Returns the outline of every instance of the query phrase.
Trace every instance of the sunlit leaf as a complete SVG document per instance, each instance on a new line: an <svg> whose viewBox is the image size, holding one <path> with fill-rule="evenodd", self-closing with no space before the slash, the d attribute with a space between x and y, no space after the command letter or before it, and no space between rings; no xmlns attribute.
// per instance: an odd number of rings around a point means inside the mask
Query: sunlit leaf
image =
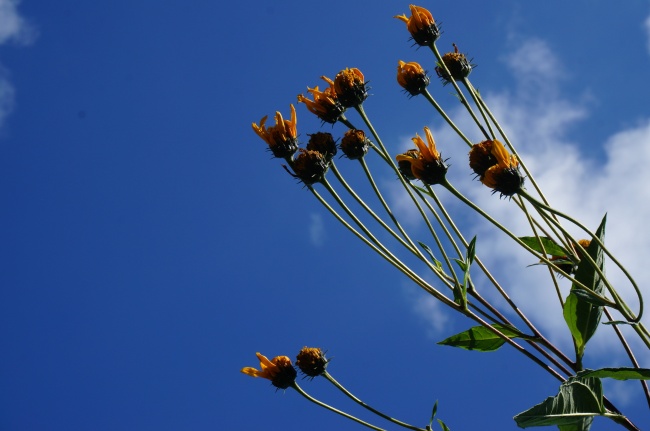
<svg viewBox="0 0 650 431"><path fill-rule="evenodd" d="M583 299L583 295L575 292L581 289L574 283L564 305L563 314L570 331L575 341L579 358L584 354L584 350L588 340L592 337L598 327L602 313L602 307L593 304ZM584 257L577 268L575 279L598 294L602 294L604 290L604 283L595 270ZM604 271L604 254L602 249L595 240L591 242L586 251L602 271ZM596 232L596 236L604 244L606 216L605 216Z"/></svg>
<svg viewBox="0 0 650 431"><path fill-rule="evenodd" d="M450 429L442 420L438 419L438 421L443 431L451 431Z"/></svg>
<svg viewBox="0 0 650 431"><path fill-rule="evenodd" d="M638 368L621 367L623 368L606 368L595 370L586 369L578 373L576 377L584 378L588 377L593 378L612 378L618 380L650 380L650 369L641 368L637 369Z"/></svg>
<svg viewBox="0 0 650 431"><path fill-rule="evenodd" d="M445 345L462 348L467 350L486 351L494 351L501 347L506 341L483 326L476 326L437 343L440 345ZM516 338L521 335L516 329L509 326L494 323L493 327L505 335L510 338Z"/></svg>
<svg viewBox="0 0 650 431"><path fill-rule="evenodd" d="M603 402L602 385L599 379L593 378L578 378L574 377L563 383L560 387L559 393L553 397L549 397L541 403L515 416L514 419L519 427L524 428L538 426L560 426L562 430L581 431L587 431L591 423L588 419L605 413Z"/></svg>
<svg viewBox="0 0 650 431"><path fill-rule="evenodd" d="M521 237L519 238L523 243L527 245L532 249L540 253L558 257L568 256L567 251L563 248L555 243L554 241L547 237L540 237L538 238L533 236L531 237ZM543 251L540 245L540 239L543 246Z"/></svg>

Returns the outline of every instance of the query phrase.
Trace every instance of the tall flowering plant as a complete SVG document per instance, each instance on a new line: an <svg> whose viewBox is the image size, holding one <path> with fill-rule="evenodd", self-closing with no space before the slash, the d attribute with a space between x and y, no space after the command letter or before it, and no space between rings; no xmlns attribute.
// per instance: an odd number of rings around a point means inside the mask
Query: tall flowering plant
<svg viewBox="0 0 650 431"><path fill-rule="evenodd" d="M559 381L559 392L513 417L519 427L558 426L560 430L587 431L596 415L606 417L622 428L635 431L639 428L603 394L602 379L637 380L650 407L649 369L640 368L633 351L618 326L629 325L645 348L650 348L650 333L641 321L644 304L640 289L628 271L605 246L606 217L594 231L571 216L553 208L511 140L469 78L475 65L453 44L454 51L441 55L436 44L441 32L430 11L411 4L410 15L398 15L416 45L430 49L435 59L435 73L444 85L450 85L483 138L475 143L454 123L428 90L432 78L419 63L397 61L397 83L411 96L423 96L469 148L469 170L514 212L521 212L529 223L530 235L518 236L454 187L447 175L450 167L428 126L412 138L414 148L397 155L387 149L363 108L369 93L365 75L357 68L342 69L333 79L323 76L324 89L314 86L296 99L324 123L341 124L348 130L338 139L328 132L311 133L304 149L299 145L295 105L290 106L290 120L277 111L274 125L266 126L267 116L251 127L267 144L274 157L284 159L284 166L349 232L440 303L474 321L475 325L438 343L479 352L494 351L507 344ZM476 236L468 238L442 203L441 194L447 194L488 221L541 264L548 266L548 283L553 286L575 349L568 354L552 343L522 311L476 253ZM414 240L397 218L375 181L365 158L378 157L397 180L430 234L430 244ZM321 348L306 347L297 354L296 366L307 378L324 378L347 396L383 420L404 428L423 431L433 429L437 411L437 402L427 424L412 426L372 407L342 386L327 370L329 362ZM277 389L293 389L312 402L373 430L383 429L315 399L298 385L296 369L287 355L269 359L258 352L261 370L247 366L241 371L249 376L267 378ZM592 370L582 367L588 341L600 329L613 331L630 360L625 366ZM338 169L334 157L340 149L345 158L358 162L382 209L376 210L363 200ZM638 297L638 309L632 309L604 273L606 259L619 268ZM431 284L400 257L400 253L408 254L435 276L436 282ZM489 302L477 286L491 285L503 300ZM392 236L392 246L387 245L369 225ZM363 125L357 128L345 114L354 110ZM571 283L569 296L561 294L560 283ZM449 427L438 418L436 425L447 431ZM569 229L583 232L580 238L574 237ZM361 210L353 211L351 201Z"/></svg>

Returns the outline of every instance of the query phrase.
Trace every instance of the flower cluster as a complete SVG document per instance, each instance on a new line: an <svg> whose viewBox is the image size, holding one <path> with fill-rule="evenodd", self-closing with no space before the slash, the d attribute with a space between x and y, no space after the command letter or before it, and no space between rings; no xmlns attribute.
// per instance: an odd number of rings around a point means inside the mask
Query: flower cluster
<svg viewBox="0 0 650 431"><path fill-rule="evenodd" d="M259 352L255 354L260 362L261 371L253 367L245 367L241 369L241 372L252 377L260 377L265 378L271 381L272 385L279 389L286 389L294 385L297 374L297 372L288 356L277 356L270 360ZM321 375L325 372L329 360L325 358L325 353L319 348L315 348L303 347L297 356L296 364L304 375L312 378Z"/></svg>
<svg viewBox="0 0 650 431"><path fill-rule="evenodd" d="M473 146L469 154L469 160L470 166L483 184L504 196L512 196L520 190L524 182L524 178L521 174L518 167L519 163L517 159L514 155L510 155L501 142L497 140L485 140Z"/></svg>

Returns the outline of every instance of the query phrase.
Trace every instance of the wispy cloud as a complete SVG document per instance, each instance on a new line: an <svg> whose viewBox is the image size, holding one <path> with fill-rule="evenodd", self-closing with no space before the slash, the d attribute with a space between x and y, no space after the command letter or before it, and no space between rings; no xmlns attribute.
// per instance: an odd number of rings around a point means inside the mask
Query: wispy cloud
<svg viewBox="0 0 650 431"><path fill-rule="evenodd" d="M310 240L313 245L318 247L323 245L325 238L325 231L322 216L315 213L310 215L309 234Z"/></svg>
<svg viewBox="0 0 650 431"><path fill-rule="evenodd" d="M35 40L37 33L33 26L28 23L18 12L17 7L21 0L0 0L0 44L11 42L22 44L27 44L31 43Z"/></svg>
<svg viewBox="0 0 650 431"><path fill-rule="evenodd" d="M633 275L640 286L650 284L650 266L646 263L650 251L650 242L639 239L647 232L647 221L650 217L650 191L646 186L650 181L650 171L646 168L650 163L650 117L599 142L581 143L569 140L567 129L587 120L588 110L580 100L566 98L560 90L564 72L560 68L558 59L542 40L521 41L521 48L506 59L516 84L511 93L482 93L553 206L575 217L594 230L604 214L608 213L607 245ZM543 266L528 267L535 262L533 258L512 244L510 239L487 223L467 215L467 210L458 203L450 202L449 209L457 213L469 238L478 233L478 253L521 308L554 341L570 349L570 339L557 298ZM505 220L508 227L518 235L528 235L531 230L523 216L513 216L519 213L512 201L500 199L471 178L463 167L468 148L460 143L453 149L446 147L440 150L454 163L450 172L452 182L476 203L499 220ZM603 328L592 341L590 351L602 360L621 361L610 353L613 331ZM637 301L625 277L611 264L607 273L615 286L619 286L625 298L634 310ZM446 127L434 130L434 135L439 142L458 142L453 132ZM452 112L452 117L463 130L475 130L465 112ZM595 144L603 147L605 155L603 160L595 159L587 149ZM575 228L571 230L579 238L587 237ZM439 329L439 322L431 322L433 329ZM417 312L422 315L422 306L418 303ZM544 61L529 61L537 57ZM472 136L478 142L481 137Z"/></svg>
<svg viewBox="0 0 650 431"><path fill-rule="evenodd" d="M18 13L17 8L20 0L0 0L0 45L8 43L14 43L20 45L27 45L33 42L37 35L36 30ZM2 127L7 116L13 108L15 90L10 80L8 71L0 65L0 128Z"/></svg>

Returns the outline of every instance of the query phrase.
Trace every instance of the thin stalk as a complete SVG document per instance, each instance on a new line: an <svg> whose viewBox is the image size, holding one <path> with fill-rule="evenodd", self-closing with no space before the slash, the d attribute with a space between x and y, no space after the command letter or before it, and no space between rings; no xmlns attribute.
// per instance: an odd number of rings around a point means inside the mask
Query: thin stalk
<svg viewBox="0 0 650 431"><path fill-rule="evenodd" d="M544 255L547 254L544 246L535 226L533 219L529 213L521 198L517 197L515 201L525 215L528 221L532 231ZM564 303L558 282L553 269L547 266L548 271L552 281L560 304L563 309Z"/></svg>
<svg viewBox="0 0 650 431"><path fill-rule="evenodd" d="M464 105L470 115L485 137L486 139L490 139L490 137L483 127L481 123L473 111L468 101L464 95L460 88L453 78L450 81L454 87L462 104ZM431 43L430 47L434 54L440 66L444 69L447 74L451 77L451 73L450 73L439 52L435 43Z"/></svg>
<svg viewBox="0 0 650 431"><path fill-rule="evenodd" d="M340 415L346 418L356 422L369 428L378 431L387 431L382 428L377 427L369 423L364 421L344 412L326 404L308 395L295 381L290 387L296 390L300 394L308 400L317 405Z"/></svg>
<svg viewBox="0 0 650 431"><path fill-rule="evenodd" d="M407 192L418 209L423 219L427 225L447 264L457 286L459 283L453 267L450 262L442 245L426 214L411 191L411 184L406 181L400 172L394 161L392 159L386 148L365 112L362 105L358 105L356 108L357 111L379 145L386 158L387 161L398 177L402 185Z"/></svg>
<svg viewBox="0 0 650 431"><path fill-rule="evenodd" d="M419 286L444 304L452 308L457 309L457 305L429 284L413 271L401 262L390 252L385 252L355 229L332 208L311 185L309 188L314 195L330 212L333 216L374 251L378 253L383 258L402 272Z"/></svg>
<svg viewBox="0 0 650 431"><path fill-rule="evenodd" d="M607 299L599 295L591 289L580 282L576 280L543 255L540 254L523 242L511 232L480 208L464 196L458 191L447 181L441 184L450 191L455 196L464 203L469 206L491 223L501 230L520 246L537 258L554 268L568 279L590 294L597 297L609 306L614 306L615 304Z"/></svg>
<svg viewBox="0 0 650 431"><path fill-rule="evenodd" d="M616 333L630 360L635 368L640 368L639 364L633 352L624 336L618 327L618 325L612 325L614 328L615 333ZM641 385L649 407L650 407L650 392L646 380L640 380ZM613 321L610 311L606 308L603 308L604 312L609 321Z"/></svg>
<svg viewBox="0 0 650 431"><path fill-rule="evenodd" d="M440 106L432 96L426 88L423 93L422 93L425 97L433 106L441 116L445 119L448 124L459 136L470 148L473 146L472 142L467 138Z"/></svg>
<svg viewBox="0 0 650 431"><path fill-rule="evenodd" d="M488 119L484 110L477 97L478 93L474 88L468 81L467 77L464 77L462 81L468 91L481 115L489 131L490 135L492 139L496 139L494 132L491 127L489 119Z"/></svg>
<svg viewBox="0 0 650 431"><path fill-rule="evenodd" d="M633 287L639 299L639 311L636 317L630 316L631 311L606 278L602 271L579 243L573 239L565 229L558 223L557 227L566 235L570 237L575 244L580 250L583 258L587 259L602 280L612 296L620 311L627 320L634 323L639 323L643 312L644 304L642 294L636 283L625 267L620 263L604 245L596 235L594 234L581 223L575 219L533 198L522 188L519 192L520 196L526 199L532 204L540 207L549 212L567 220L586 232L601 248L606 255L617 265L628 279Z"/></svg>
<svg viewBox="0 0 650 431"><path fill-rule="evenodd" d="M385 414L380 411L375 409L364 402L358 398L350 392L336 380L325 370L322 374L323 378L324 377L338 389L355 402L368 410L385 419L400 426L416 431L426 431L425 429L414 426L403 422L389 416Z"/></svg>
<svg viewBox="0 0 650 431"><path fill-rule="evenodd" d="M332 164L331 169L338 180L347 191L375 220L397 240L407 249L417 256L421 257L417 250L413 244L409 245L376 214L356 193L345 180L334 164Z"/></svg>
<svg viewBox="0 0 650 431"><path fill-rule="evenodd" d="M377 186L372 175L364 158L361 158L359 161L373 190L387 213L393 222L404 238L410 245L412 249L417 250L417 255L423 260L427 260L415 245L407 233L406 233L386 202L381 192Z"/></svg>

